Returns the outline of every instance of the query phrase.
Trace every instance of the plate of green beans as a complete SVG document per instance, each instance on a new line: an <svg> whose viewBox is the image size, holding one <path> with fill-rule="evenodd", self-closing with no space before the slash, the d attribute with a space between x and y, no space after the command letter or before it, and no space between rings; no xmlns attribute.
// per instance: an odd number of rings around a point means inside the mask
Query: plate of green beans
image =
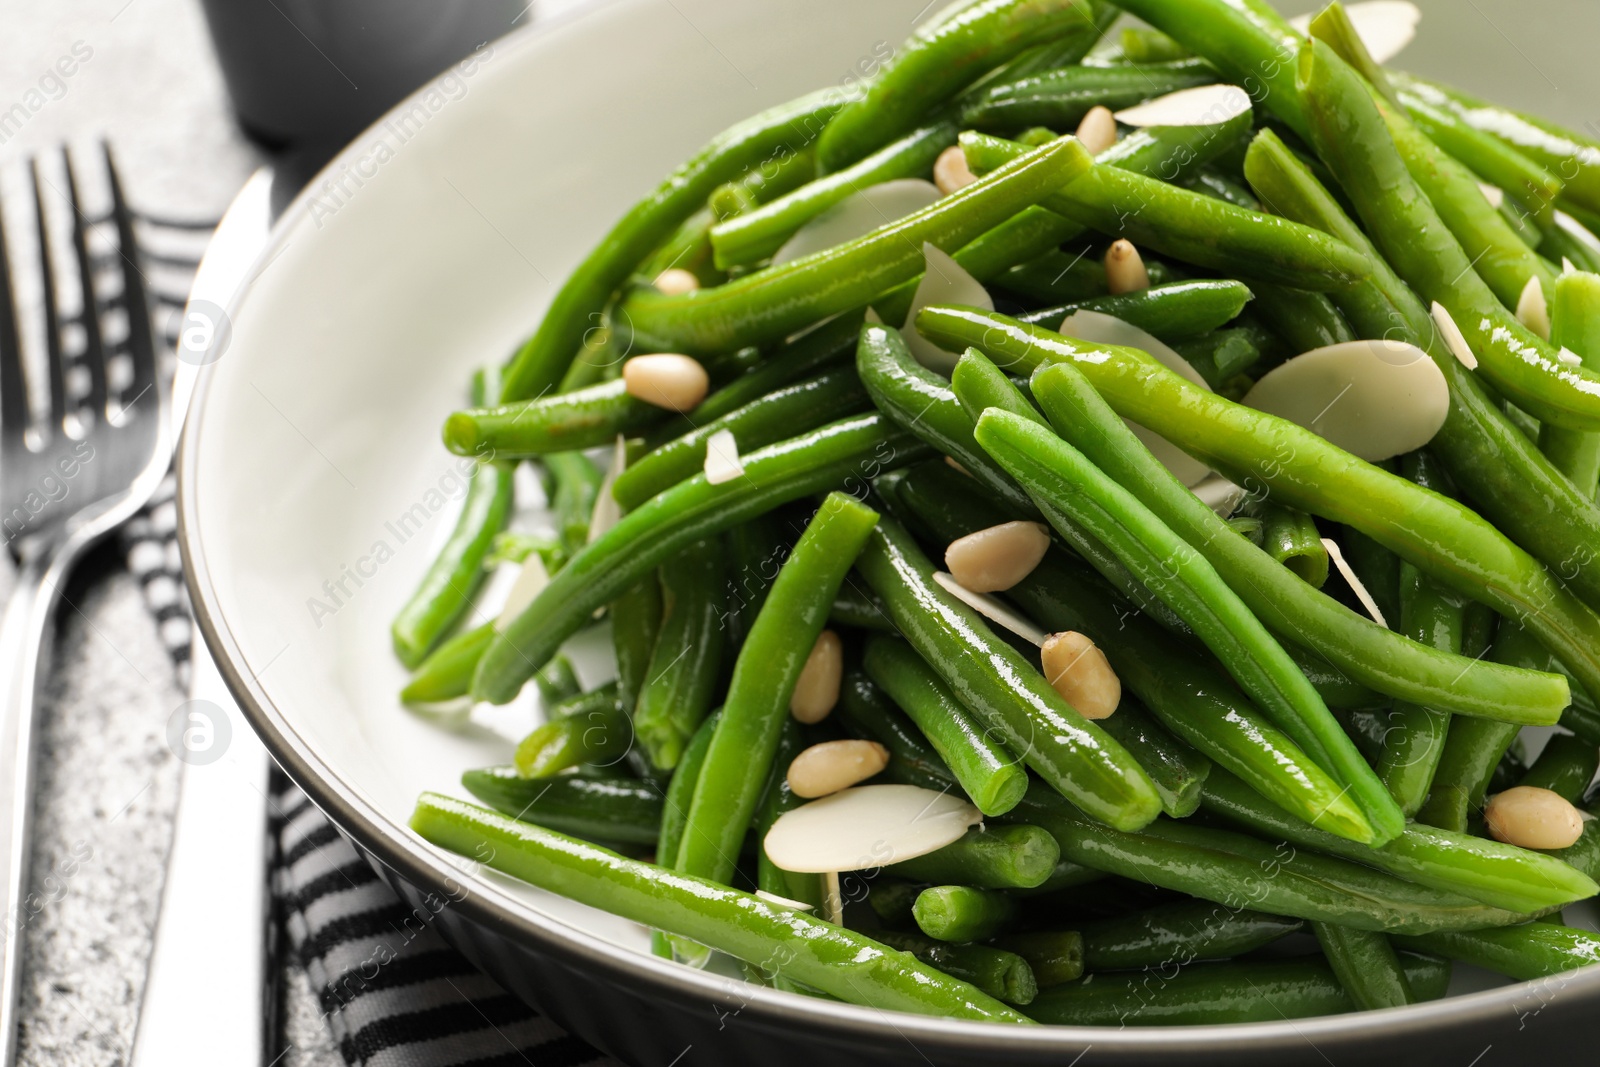
<svg viewBox="0 0 1600 1067"><path fill-rule="evenodd" d="M232 318L232 353L212 368L183 455L185 541L201 620L237 693L276 756L434 926L515 993L630 1062L1058 1062L1313 1062L1334 1051L1400 1056L1569 1054L1600 998L1600 807L1600 227L1600 140L1498 99L1464 54L1436 78L1428 38L1454 31L1406 2L1334 3L1293 20L1258 0L960 0L950 5L707 5L705 10L618 1L487 47L428 126L402 139L380 123L307 188ZM597 62L620 73L582 100L562 94Z"/></svg>

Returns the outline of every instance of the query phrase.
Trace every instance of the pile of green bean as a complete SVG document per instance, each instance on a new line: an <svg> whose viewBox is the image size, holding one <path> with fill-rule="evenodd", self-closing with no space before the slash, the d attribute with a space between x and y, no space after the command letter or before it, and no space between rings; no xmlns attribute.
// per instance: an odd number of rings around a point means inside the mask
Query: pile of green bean
<svg viewBox="0 0 1600 1067"><path fill-rule="evenodd" d="M970 0L932 16L857 93L821 92L772 109L719 134L620 219L559 290L537 330L443 427L447 447L478 462L457 527L393 628L409 706L512 702L534 681L544 714L503 766L468 772L461 785L484 806L427 793L412 822L426 840L654 929L655 951L694 965L716 950L743 960L752 981L866 1005L967 1019L1094 1025L1240 1022L1403 1005L1444 995L1457 960L1523 981L1597 961L1600 938L1562 923L1561 909L1597 895L1600 833L1585 811L1600 756L1600 375L1600 168L1600 142L1376 64L1337 2L1300 33L1258 0ZM1405 341L1434 361L1449 391L1449 415L1426 447L1376 464L1241 400L1260 376L1304 351L1361 339ZM778 866L767 835L819 797L882 782L968 799L982 823L932 852L863 857L843 879ZM790 240L871 186L933 178L931 204L813 254L789 255ZM1210 124L1127 129L1108 114L1172 92L1233 82L1255 106ZM1242 505L1218 508L1181 482L1129 426L1151 431L1243 489ZM988 289L992 309L916 298L933 249ZM593 626L610 627L616 677L579 677L562 646ZM1116 317L1152 338L1140 348L1093 343L1056 331L1077 313ZM513 471L526 462L543 480L548 529L514 530ZM512 610L495 610L480 592L491 569L521 565ZM1518 735L1530 726L1560 728L1530 763ZM1123 8L1152 26L1106 36Z"/></svg>

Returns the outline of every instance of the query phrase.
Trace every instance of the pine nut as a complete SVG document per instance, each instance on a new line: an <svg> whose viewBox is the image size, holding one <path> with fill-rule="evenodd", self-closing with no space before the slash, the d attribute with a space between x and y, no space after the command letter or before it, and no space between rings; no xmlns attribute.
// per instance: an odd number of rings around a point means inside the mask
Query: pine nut
<svg viewBox="0 0 1600 1067"><path fill-rule="evenodd" d="M1529 849L1559 849L1572 846L1582 834L1584 820L1578 809L1557 793L1543 788L1528 786L1516 786L1490 798L1484 808L1485 821L1491 836L1502 842Z"/></svg>
<svg viewBox="0 0 1600 1067"><path fill-rule="evenodd" d="M705 397L709 388L709 378L704 368L692 358L678 354L650 354L631 358L624 363L622 372L626 393L642 401L672 411L686 411L698 405Z"/></svg>
<svg viewBox="0 0 1600 1067"><path fill-rule="evenodd" d="M1095 106L1088 111L1080 122L1075 135L1086 151L1092 156L1097 155L1114 145L1118 137L1116 120L1112 112L1104 106Z"/></svg>
<svg viewBox="0 0 1600 1067"><path fill-rule="evenodd" d="M1115 295L1147 289L1150 285L1149 275L1141 256L1136 247L1126 239L1119 239L1112 244L1106 253L1104 262L1109 293Z"/></svg>
<svg viewBox="0 0 1600 1067"><path fill-rule="evenodd" d="M1042 664L1045 676L1059 695L1085 718L1095 720L1109 717L1119 706L1121 691L1121 682L1103 653L1089 637L1075 630L1050 635L1041 648Z"/></svg>
<svg viewBox="0 0 1600 1067"><path fill-rule="evenodd" d="M974 532L950 543L945 552L946 568L959 584L970 591L984 593L1008 590L1030 574L1043 557L1049 545L1049 536L1044 526L1036 522L1014 521Z"/></svg>
<svg viewBox="0 0 1600 1067"><path fill-rule="evenodd" d="M813 724L826 719L838 700L842 673L842 642L834 631L825 629L820 634L807 658L790 701L790 712L796 720L805 724Z"/></svg>
<svg viewBox="0 0 1600 1067"><path fill-rule="evenodd" d="M1551 324L1547 302L1541 285L1537 277L1530 277L1520 294L1516 309L1516 317L1529 330L1545 340L1550 338Z"/></svg>
<svg viewBox="0 0 1600 1067"><path fill-rule="evenodd" d="M699 278L691 272L681 268L668 268L655 277L654 286L662 293L668 295L680 295L696 291L700 288Z"/></svg>
<svg viewBox="0 0 1600 1067"><path fill-rule="evenodd" d="M787 781L792 792L799 797L814 798L832 794L876 775L886 767L889 756L888 750L878 742L853 739L845 739L820 743L809 747L797 755L788 768Z"/></svg>
<svg viewBox="0 0 1600 1067"><path fill-rule="evenodd" d="M934 184L941 194L948 195L978 180L969 167L964 152L959 146L951 146L943 151L937 158L933 170Z"/></svg>

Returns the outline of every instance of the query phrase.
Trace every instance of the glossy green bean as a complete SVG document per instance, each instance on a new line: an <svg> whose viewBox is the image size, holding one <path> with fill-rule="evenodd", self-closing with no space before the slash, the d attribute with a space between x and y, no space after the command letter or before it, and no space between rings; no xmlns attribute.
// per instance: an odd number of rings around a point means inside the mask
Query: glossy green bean
<svg viewBox="0 0 1600 1067"><path fill-rule="evenodd" d="M1181 184L1192 190L1239 207L1259 212L1261 205L1251 191L1240 182L1214 167L1206 167L1198 170Z"/></svg>
<svg viewBox="0 0 1600 1067"><path fill-rule="evenodd" d="M1326 234L1277 217L1251 211L1114 166L1095 165L1040 201L1041 205L1081 224L1185 262L1256 280L1315 290L1337 289L1359 280L1371 270L1366 257ZM975 132L963 132L960 142L975 173L1013 164L1028 151L1021 145Z"/></svg>
<svg viewBox="0 0 1600 1067"><path fill-rule="evenodd" d="M1017 817L1042 826L1053 834L1068 860L1235 908L1247 908L1295 917L1340 923L1362 929L1411 933L1501 925L1518 920L1519 914L1487 906L1458 893L1413 884L1358 863L1272 844L1243 834L1196 825L1193 821L1161 818L1136 833L1100 827L1037 783L1016 810Z"/></svg>
<svg viewBox="0 0 1600 1067"><path fill-rule="evenodd" d="M1349 456L1307 431L1205 392L1133 350L1084 345L998 315L935 306L920 313L917 328L940 344L978 346L1004 367L1027 371L1047 359L1071 361L1120 414L1190 448L1215 467L1269 487L1281 503L1360 528L1428 573L1501 610L1524 613L1578 675L1600 677L1600 622L1536 562L1488 523L1462 506ZM1125 454L1095 446L1093 458L1122 482L1149 494L1149 505L1218 567L1254 611L1275 630L1319 651L1349 676L1381 692L1456 713L1547 724L1570 699L1560 679L1468 661L1404 640L1310 589L1238 535L1215 536L1217 517L1188 494L1178 495L1169 476L1149 471L1162 491L1140 484ZM1374 500L1391 501L1380 513L1370 506ZM1085 448L1101 439L1084 433ZM1289 464L1267 455L1294 457Z"/></svg>
<svg viewBox="0 0 1600 1067"><path fill-rule="evenodd" d="M1038 988L1043 989L1073 981L1082 976L1084 969L1084 938L1077 930L1062 931L1036 931L1004 936L996 940L996 946L1021 956L1030 966Z"/></svg>
<svg viewBox="0 0 1600 1067"><path fill-rule="evenodd" d="M570 775L546 779L531 779L524 777L512 766L464 771L461 785L473 796L503 814L591 841L654 845L659 837L663 808L662 793L653 785L635 778L608 778Z"/></svg>
<svg viewBox="0 0 1600 1067"><path fill-rule="evenodd" d="M1471 898L1508 912L1529 913L1553 909L1594 894L1592 879L1545 855L1486 839L1413 822L1397 838L1378 849L1369 849L1315 828L1275 806L1233 776L1216 770L1205 783L1202 810L1237 824L1265 839L1286 841L1296 847L1374 866L1406 881Z"/></svg>
<svg viewBox="0 0 1600 1067"><path fill-rule="evenodd" d="M798 722L789 717L783 724L778 744L759 803L754 827L758 862L756 884L760 890L819 909L823 906L825 893L823 878L819 874L786 871L772 862L763 847L766 834L780 815L799 806L803 802L789 787L786 776L788 766L806 745Z"/></svg>
<svg viewBox="0 0 1600 1067"><path fill-rule="evenodd" d="M460 456L490 454L510 459L591 448L611 442L619 433L632 434L667 418L670 412L629 395L621 378L566 392L485 408L456 411L445 420L442 436L447 449Z"/></svg>
<svg viewBox="0 0 1600 1067"><path fill-rule="evenodd" d="M915 927L912 910L916 898L922 890L920 886L888 878L876 878L868 886L868 903L882 925L892 930L907 930Z"/></svg>
<svg viewBox="0 0 1600 1067"><path fill-rule="evenodd" d="M730 558L726 621L730 649L741 647L770 590L771 582L792 546L790 539L786 538L777 515L769 513L757 516L728 530L724 535Z"/></svg>
<svg viewBox="0 0 1600 1067"><path fill-rule="evenodd" d="M989 86L963 100L960 112L961 127L1003 132L1039 125L1073 130L1092 107L1101 105L1117 111L1178 90L1216 83L1216 71L1203 61L1190 58L1172 61L1109 67L1067 66L1025 78Z"/></svg>
<svg viewBox="0 0 1600 1067"><path fill-rule="evenodd" d="M995 937L1010 925L1017 913L1017 906L1013 898L1005 892L960 885L940 885L923 890L917 897L913 907L913 916L919 929L926 935L939 941L956 942L980 941Z"/></svg>
<svg viewBox="0 0 1600 1067"><path fill-rule="evenodd" d="M840 590L829 612L829 620L832 625L884 632L893 632L893 624L882 605L867 589L847 583Z"/></svg>
<svg viewBox="0 0 1600 1067"><path fill-rule="evenodd" d="M1446 744L1450 720L1450 713L1399 701L1389 713L1378 771L1403 811L1410 817L1418 812L1426 800ZM1438 586L1409 564L1402 564L1399 590L1400 606L1398 630L1416 641L1450 652L1461 653L1465 618L1465 603L1459 595Z"/></svg>
<svg viewBox="0 0 1600 1067"><path fill-rule="evenodd" d="M640 266L637 276L652 281L663 271L676 268L688 271L703 285L722 284L727 274L714 266L709 230L717 222L717 214L708 206L692 213L660 244ZM558 392L564 392L590 384L603 375L603 369L611 367L616 359L619 346L612 343L616 338L612 325L613 306L607 306L599 321L601 328L586 330L579 354L563 379ZM592 364L588 370L580 370L585 363Z"/></svg>
<svg viewBox="0 0 1600 1067"><path fill-rule="evenodd" d="M611 766L626 755L633 742L632 726L627 713L619 705L617 684L613 682L588 693L580 694L549 709L549 718L520 741L516 748L513 760L519 774L526 778L548 778L577 765Z"/></svg>
<svg viewBox="0 0 1600 1067"><path fill-rule="evenodd" d="M617 477L611 492L624 509L633 509L657 493L694 475L704 467L709 438L725 430L732 433L741 451L754 450L800 432L806 431L869 406L866 395L853 367L842 366L777 389L721 417L700 425L649 453Z"/></svg>
<svg viewBox="0 0 1600 1067"><path fill-rule="evenodd" d="M738 655L721 717L697 783L675 870L728 883L733 876L737 857L776 751L794 687L821 630L838 587L879 519L875 511L836 491L827 497L773 581L773 586Z"/></svg>
<svg viewBox="0 0 1600 1067"><path fill-rule="evenodd" d="M1523 981L1546 977L1600 962L1600 938L1590 931L1546 922L1534 922L1500 929L1443 933L1396 938L1404 946L1468 963Z"/></svg>
<svg viewBox="0 0 1600 1067"><path fill-rule="evenodd" d="M886 518L874 533L857 566L883 601L898 629L949 686L959 701L1053 787L1095 818L1114 826L1137 827L1145 824L1160 811L1159 793L1125 748L1067 705L1034 667L1007 643L994 636L983 618L932 580L933 566L899 523Z"/></svg>
<svg viewBox="0 0 1600 1067"><path fill-rule="evenodd" d="M564 654L557 654L534 677L534 681L539 691L542 705L546 707L559 703L582 692L582 686L570 661Z"/></svg>
<svg viewBox="0 0 1600 1067"><path fill-rule="evenodd" d="M603 477L602 473L591 460L580 452L559 452L546 455L541 459L554 485L549 497L550 509L555 520L561 544L569 558L588 542L589 524L599 487Z"/></svg>
<svg viewBox="0 0 1600 1067"><path fill-rule="evenodd" d="M483 565L497 535L504 527L512 509L514 464L479 461L468 474L461 512L450 536L435 557L418 586L391 624L391 636L396 655L407 668L417 668L466 613L487 575Z"/></svg>
<svg viewBox="0 0 1600 1067"><path fill-rule="evenodd" d="M1280 286L1258 283L1252 288L1258 297L1252 307L1254 314L1287 344L1291 352L1296 354L1356 339L1353 331L1328 295Z"/></svg>
<svg viewBox="0 0 1600 1067"><path fill-rule="evenodd" d="M720 538L710 538L684 550L660 569L665 613L633 707L635 734L651 766L667 772L676 766L687 743L709 711L721 675L724 647L725 577Z"/></svg>
<svg viewBox="0 0 1600 1067"><path fill-rule="evenodd" d="M1124 694L1115 714L1099 721L1101 728L1125 746L1150 777L1161 797L1164 813L1174 818L1183 818L1193 813L1198 807L1203 783L1211 768L1211 760L1171 734L1136 698Z"/></svg>
<svg viewBox="0 0 1600 1067"><path fill-rule="evenodd" d="M1430 354L1450 385L1451 403L1445 423L1429 446L1445 463L1458 486L1499 527L1581 589L1593 603L1600 594L1600 561L1590 546L1600 542L1600 511L1507 419L1497 398L1445 348L1425 307L1376 252L1366 236L1308 170L1269 132L1263 132L1250 147L1246 166L1251 182L1275 210L1322 228L1369 252L1375 269L1369 280L1334 295L1345 315L1364 337L1396 339L1418 345Z"/></svg>
<svg viewBox="0 0 1600 1067"><path fill-rule="evenodd" d="M1542 228L1553 225L1552 214L1564 183L1546 168L1516 148L1473 126L1438 100L1430 100L1431 92L1414 86L1398 93L1398 100L1419 130L1442 149L1471 170L1483 181L1504 191L1520 211Z"/></svg>
<svg viewBox="0 0 1600 1067"><path fill-rule="evenodd" d="M1262 535L1262 548L1275 560L1286 567L1314 588L1321 588L1327 579L1330 563L1328 554L1314 520L1305 513L1268 502L1261 507Z"/></svg>
<svg viewBox="0 0 1600 1067"><path fill-rule="evenodd" d="M1154 968L1169 969L1202 960L1231 958L1254 950L1301 930L1305 924L1298 919L1227 907L1205 900L1182 900L1082 925L1083 966L1092 972Z"/></svg>
<svg viewBox="0 0 1600 1067"><path fill-rule="evenodd" d="M1065 139L1029 152L1028 156L924 208L855 240L743 276L724 285L667 296L652 287L634 288L622 303L620 312L631 325L635 344L661 351L705 354L776 341L829 316L862 306L922 272L925 242L948 252L960 248L1084 172L1093 161L1075 140Z"/></svg>
<svg viewBox="0 0 1600 1067"><path fill-rule="evenodd" d="M1192 53L1177 41L1162 32L1145 27L1125 27L1118 38L1122 56L1126 61L1134 63L1174 62L1192 57Z"/></svg>
<svg viewBox="0 0 1600 1067"><path fill-rule="evenodd" d="M1030 963L1018 954L990 946L971 944L950 944L904 933L884 932L878 935L880 940L891 947L910 953L922 962L956 979L970 983L978 989L1003 1002L1020 1006L1029 1005L1037 994L1038 986Z"/></svg>
<svg viewBox="0 0 1600 1067"><path fill-rule="evenodd" d="M861 97L845 105L823 130L817 144L818 172L825 174L840 170L911 130L930 111L987 71L999 67L1035 46L1069 37L1099 37L1093 0L978 0L942 19L920 25L896 54L887 61Z"/></svg>
<svg viewBox="0 0 1600 1067"><path fill-rule="evenodd" d="M1031 1016L1044 1023L1086 1026L1179 1025L1267 1022L1356 1011L1360 1007L1347 993L1330 967L1323 960L1293 960L1200 963L1179 970L1175 975L1154 973L1096 974L1089 979L1044 991L1029 1007ZM1436 999L1444 995L1451 975L1449 965L1432 957L1406 954L1402 957L1407 981L1419 991L1418 999Z"/></svg>
<svg viewBox="0 0 1600 1067"><path fill-rule="evenodd" d="M1054 870L1060 857L1059 848L1049 833L1038 827L1023 824L971 830L955 842L931 853L887 866L883 873L916 882L964 885L989 889L1035 888L1043 884Z"/></svg>
<svg viewBox="0 0 1600 1067"><path fill-rule="evenodd" d="M1281 342L1256 325L1249 324L1218 330L1193 340L1176 342L1173 347L1202 377L1214 390L1223 390L1240 375L1249 372L1263 362L1265 352L1281 346Z"/></svg>
<svg viewBox="0 0 1600 1067"><path fill-rule="evenodd" d="M805 223L855 193L885 181L926 176L941 151L955 143L958 130L954 123L941 122L918 129L849 166L808 183L759 207L718 223L709 233L717 267L724 269L750 265L769 258Z"/></svg>
<svg viewBox="0 0 1600 1067"><path fill-rule="evenodd" d="M1006 412L991 409L977 422L976 439L1034 495L1068 511L1118 555L1129 569L1179 614L1218 657L1229 674L1314 761L1344 785L1365 819L1339 826L1356 840L1381 843L1399 832L1404 822L1400 811L1298 667L1203 556L1076 449L1045 428ZM1083 416L1083 406L1099 401L1088 384L1068 363L1044 368L1034 379L1035 392L1058 425ZM1133 435L1106 410L1094 423L1123 430L1122 448L1135 448Z"/></svg>
<svg viewBox="0 0 1600 1067"><path fill-rule="evenodd" d="M402 703L412 706L422 706L449 702L466 696L470 691L473 674L484 652L496 637L495 624L491 621L452 636L441 644L419 665L399 695Z"/></svg>
<svg viewBox="0 0 1600 1067"><path fill-rule="evenodd" d="M1549 305L1551 343L1576 355L1586 362L1600 362L1600 275L1580 271L1562 275L1555 282ZM1539 448L1571 480L1580 494L1593 500L1600 477L1600 433L1576 431L1548 424L1540 429Z"/></svg>
<svg viewBox="0 0 1600 1067"><path fill-rule="evenodd" d="M785 503L919 458L923 451L915 442L891 430L877 414L848 418L744 456L745 477L714 487L700 474L656 496L586 546L495 639L480 660L472 689L480 698L501 704L512 700L522 685L600 606L615 598L676 551Z"/></svg>
<svg viewBox="0 0 1600 1067"><path fill-rule="evenodd" d="M609 606L614 653L617 663L616 695L622 713L631 717L655 651L665 614L665 600L658 572L650 572Z"/></svg>
<svg viewBox="0 0 1600 1067"><path fill-rule="evenodd" d="M1451 721L1444 747L1435 770L1429 797L1415 817L1418 822L1460 833L1466 832L1472 816L1480 811L1494 771L1519 731L1516 725L1483 720L1457 718Z"/></svg>
<svg viewBox="0 0 1600 1067"><path fill-rule="evenodd" d="M1067 315L1084 310L1110 315L1145 330L1163 341L1178 341L1195 337L1222 326L1236 318L1252 298L1252 289L1232 280L1197 279L1170 283L1124 294L1103 296L1028 312L1019 316L1019 320L1055 329Z"/></svg>
<svg viewBox="0 0 1600 1067"><path fill-rule="evenodd" d="M848 1002L946 1017L1021 1022L1029 1020L985 994L859 934L706 880L625 858L601 848L436 794L424 793L409 823L426 840L553 892L600 907L622 917L671 932L760 966L772 966L779 958L778 972Z"/></svg>
<svg viewBox="0 0 1600 1067"><path fill-rule="evenodd" d="M1517 784L1547 789L1574 803L1580 799L1591 784L1600 765L1600 746L1570 734L1556 734L1550 738L1545 747Z"/></svg>
<svg viewBox="0 0 1600 1067"><path fill-rule="evenodd" d="M1346 993L1360 1010L1374 1010L1414 1003L1415 999L1402 964L1387 936L1380 932L1356 929L1314 920L1310 925L1326 960Z"/></svg>
<svg viewBox="0 0 1600 1067"><path fill-rule="evenodd" d="M1201 753L1245 778L1253 787L1308 821L1332 826L1346 820L1358 826L1361 818L1338 784L1260 713L1210 657L1158 630L1147 617L1079 567L1072 566L1057 551L1048 552L1037 568L1007 593L1037 622L1055 631L1075 630L1086 634L1102 649L1122 682L1174 733ZM932 464L909 472L901 489L910 509L946 540L993 525L992 513L970 488Z"/></svg>
<svg viewBox="0 0 1600 1067"><path fill-rule="evenodd" d="M979 810L990 816L1002 814L1017 804L1027 786L1027 772L1020 759L973 716L921 656L902 640L876 635L868 639L862 665L870 678L900 707L915 724Z"/></svg>
<svg viewBox="0 0 1600 1067"><path fill-rule="evenodd" d="M675 170L618 221L557 292L534 335L518 350L504 374L499 400L507 402L533 397L558 381L612 296L647 255L704 203L712 190L777 152L798 150L806 146L844 103L837 89L829 89L799 98L730 127Z"/></svg>

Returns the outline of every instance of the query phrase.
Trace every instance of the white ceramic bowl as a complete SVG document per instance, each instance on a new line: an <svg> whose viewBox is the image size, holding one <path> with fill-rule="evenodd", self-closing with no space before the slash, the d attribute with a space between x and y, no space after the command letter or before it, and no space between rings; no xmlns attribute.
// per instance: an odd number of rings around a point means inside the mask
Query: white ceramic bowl
<svg viewBox="0 0 1600 1067"><path fill-rule="evenodd" d="M622 210L714 132L777 101L860 76L861 66L905 37L926 0L814 0L810 4L615 0L501 42L406 102L339 156L286 213L249 289L231 310L232 344L206 373L181 458L183 542L200 622L234 693L278 760L415 904L437 912L440 929L505 984L590 1040L639 1063L719 1062L803 1063L824 1052L835 1062L1075 1062L1145 1062L1165 1052L1192 1062L1290 1062L1358 1048L1473 1059L1487 1043L1544 1044L1572 1031L1600 988L1600 969L1536 993L1497 989L1404 1010L1279 1024L1127 1031L989 1027L881 1013L764 989L650 958L642 929L499 876L425 845L404 827L417 793L429 789L458 793L461 770L507 761L511 744L535 722L534 696L451 723L405 712L394 697L405 677L389 650L388 624L452 521L460 466L437 442L442 417L457 404L470 369L503 356L529 331L556 284ZM599 635L589 675L607 670ZM1517 1004L1538 1016L1518 1034Z"/></svg>

